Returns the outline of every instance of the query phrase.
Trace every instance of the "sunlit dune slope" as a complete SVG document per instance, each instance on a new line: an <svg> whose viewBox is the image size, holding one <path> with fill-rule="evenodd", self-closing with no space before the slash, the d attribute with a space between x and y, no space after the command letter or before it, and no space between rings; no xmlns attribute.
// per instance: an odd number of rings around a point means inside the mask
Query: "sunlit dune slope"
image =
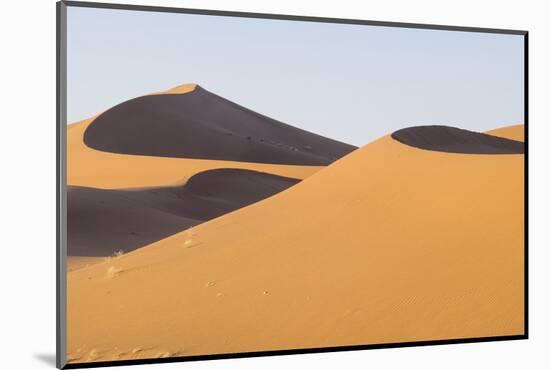
<svg viewBox="0 0 550 370"><path fill-rule="evenodd" d="M496 136L510 139L520 141L524 141L524 133L525 127L523 124L508 126L499 128L485 132L488 134Z"/></svg>
<svg viewBox="0 0 550 370"><path fill-rule="evenodd" d="M413 148L386 136L352 153L298 184L272 197L210 221L119 258L69 273L68 280L68 353L70 362L76 362L269 350L523 334L523 236L523 154L491 155L445 153Z"/></svg>
<svg viewBox="0 0 550 370"><path fill-rule="evenodd" d="M153 93L148 95L154 95L173 94L182 94L194 91L197 86L198 85L194 83L191 83L187 84L183 84L167 90Z"/></svg>
<svg viewBox="0 0 550 370"><path fill-rule="evenodd" d="M90 266L91 265L105 261L105 257L101 257L73 256L67 255L67 271L73 271Z"/></svg>

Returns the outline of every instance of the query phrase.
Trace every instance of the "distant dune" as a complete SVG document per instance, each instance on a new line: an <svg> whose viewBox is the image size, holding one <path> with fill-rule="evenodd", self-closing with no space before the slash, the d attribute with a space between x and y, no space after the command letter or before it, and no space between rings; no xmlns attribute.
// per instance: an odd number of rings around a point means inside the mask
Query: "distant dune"
<svg viewBox="0 0 550 370"><path fill-rule="evenodd" d="M68 242L68 256L106 257L112 256L118 251L129 252L193 226L268 197L297 183L299 180L248 170L234 169L217 169L202 172L190 178L185 185L174 187L151 188L140 190L111 190L77 187L69 187L67 197Z"/></svg>
<svg viewBox="0 0 550 370"><path fill-rule="evenodd" d="M84 134L84 141L86 145L97 150L123 154L167 157L222 160L294 165L326 165L356 149L356 147L317 135L285 124L252 111L196 86L193 90L183 94L165 94L144 96L127 101L112 108L101 114L89 125Z"/></svg>
<svg viewBox="0 0 550 370"><path fill-rule="evenodd" d="M457 128L445 126L417 126L398 130L391 135L394 139L404 144L423 149L453 153L476 154L521 154L525 151L523 142L517 141L482 133L474 132Z"/></svg>
<svg viewBox="0 0 550 370"><path fill-rule="evenodd" d="M77 362L242 352L523 334L524 270L524 157L516 143L503 145L514 154L500 155L500 140L445 128L444 134L456 135L468 144L475 138L477 148L469 154L441 151L439 128L405 130L407 143L420 132L422 140L404 144L388 135L355 151L282 192L129 253L68 274L68 361ZM479 154L478 147L488 145L495 154ZM144 182L149 182L153 166L143 170ZM301 156L302 163L314 163L313 157ZM208 186L198 186L198 190L210 195Z"/></svg>
<svg viewBox="0 0 550 370"><path fill-rule="evenodd" d="M356 148L352 146L337 142L281 123L255 113L199 88L194 84L189 84L136 99L149 104L149 98L154 100L150 108L143 112L143 107L135 106L135 99L89 119L69 125L67 135L67 181L68 185L105 189L123 189L182 185L192 176L203 171L220 168L241 168L299 179L305 178L321 169L325 165L299 165L299 163L328 163ZM192 107L190 113L181 109L190 102L197 102L212 114L217 111L213 123L202 121L202 111ZM170 154L174 151L179 157L188 154L194 158L152 156L155 150ZM85 144L85 136L95 144L101 144L102 151L95 149ZM145 155L129 155L125 149L127 145ZM227 128L218 114L227 114L230 119ZM122 111L122 119L111 124L112 114L118 115ZM260 163L266 156L270 157L269 163ZM91 135L88 129L95 127ZM96 119L101 120L96 127ZM175 103L175 107L167 103Z"/></svg>
<svg viewBox="0 0 550 370"><path fill-rule="evenodd" d="M172 89L130 100L89 119L68 126L67 182L69 186L68 201L68 269L72 271L96 263L118 251L129 252L223 214L270 196L313 174L335 159L356 148L270 119L208 92L195 84L185 84ZM213 188L216 192L208 196L200 192ZM231 194L227 193L230 188L236 190ZM102 150L92 148L98 144Z"/></svg>
<svg viewBox="0 0 550 370"><path fill-rule="evenodd" d="M517 125L515 125L499 128L486 132L488 134L513 140L524 141L524 135L525 127L522 123Z"/></svg>
<svg viewBox="0 0 550 370"><path fill-rule="evenodd" d="M168 158L148 156L129 155L104 152L92 149L84 144L82 139L85 129L93 120L86 120L75 124L68 132L67 177L67 185L106 189L140 189L146 187L176 186L184 184L189 178L196 174L207 170L225 168L233 168L248 169L292 178L303 179L322 169L325 166L276 165L272 164L178 158Z"/></svg>

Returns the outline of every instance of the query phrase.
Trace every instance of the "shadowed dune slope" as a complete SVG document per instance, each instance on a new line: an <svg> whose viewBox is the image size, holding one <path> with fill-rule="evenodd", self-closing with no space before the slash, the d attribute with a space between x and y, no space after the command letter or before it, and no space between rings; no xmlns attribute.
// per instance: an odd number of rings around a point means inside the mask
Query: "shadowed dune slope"
<svg viewBox="0 0 550 370"><path fill-rule="evenodd" d="M140 190L108 190L78 187L68 187L68 256L86 256L90 257L109 256L120 250L128 252L166 237L208 220L263 199L296 184L299 180L248 170L230 169L221 169L202 172L192 177L185 185L178 187L155 188Z"/></svg>
<svg viewBox="0 0 550 370"><path fill-rule="evenodd" d="M113 260L68 273L68 351L71 362L239 352L523 334L524 203L523 155L471 155L422 150L406 145L386 136L354 152L305 180L267 199L209 221Z"/></svg>
<svg viewBox="0 0 550 370"><path fill-rule="evenodd" d="M246 169L299 179L303 179L320 170L323 166L260 163L224 160L162 157L146 155L132 155L95 150L84 143L84 136L88 128L98 116L69 125L67 129L67 185L107 189L123 189L180 185L184 183L192 176L200 172L213 169L228 168L237 168ZM227 147L229 154L235 154L235 138L229 140L227 146L224 139L220 142L219 133L216 129L210 129L208 124L204 124L200 130L202 139L206 139L209 132L216 137L212 141L220 144L217 150L218 154L224 154ZM185 84L169 90L152 94L156 98L168 96L180 96L193 93L197 87L193 84ZM286 156L288 151L282 147L271 152L276 160L278 154L282 153ZM151 121L149 131L163 129L165 125L155 126L156 121ZM290 137L300 130L288 126ZM150 113L171 116L169 112L158 112L153 109ZM277 133L284 136L284 125L280 124ZM146 139L154 138L167 133L157 133ZM109 136L111 132L101 129L103 133ZM131 137L135 132L131 129L127 134ZM163 142L156 142L156 145L163 146ZM181 109L176 109L177 115L181 113ZM241 149L245 150L248 145L243 145ZM191 137L194 137L195 132L191 132ZM224 138L228 139L232 136L228 135ZM245 112L253 113L242 108ZM127 121L124 125L130 125Z"/></svg>
<svg viewBox="0 0 550 370"><path fill-rule="evenodd" d="M399 130L391 134L394 139L404 144L423 149L453 153L476 154L522 154L524 151L524 143L517 141L490 135L447 126L417 126Z"/></svg>
<svg viewBox="0 0 550 370"><path fill-rule="evenodd" d="M68 132L67 185L105 189L140 189L146 187L154 187L177 186L184 184L188 179L198 173L214 169L232 168L263 172L292 178L301 179L305 178L320 170L324 166L307 166L283 165L229 161L204 160L181 158L169 158L118 154L99 151L88 147L83 143L82 138L85 129L94 120L87 120L71 125Z"/></svg>
<svg viewBox="0 0 550 370"><path fill-rule="evenodd" d="M486 132L486 134L505 138L518 141L524 142L525 131L525 127L522 123L517 125L513 125L492 130Z"/></svg>
<svg viewBox="0 0 550 370"><path fill-rule="evenodd" d="M356 147L317 135L285 124L254 112L196 86L193 91L182 94L168 94L144 96L127 101L112 108L101 114L89 125L84 134L84 143L90 147L102 151L126 154L169 157L253 162L294 165L327 165L355 149Z"/></svg>

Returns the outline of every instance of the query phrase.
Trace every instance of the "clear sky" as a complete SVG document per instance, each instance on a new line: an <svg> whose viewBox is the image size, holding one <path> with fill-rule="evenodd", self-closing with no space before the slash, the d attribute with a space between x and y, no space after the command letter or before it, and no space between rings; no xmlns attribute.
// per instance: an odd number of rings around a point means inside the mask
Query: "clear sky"
<svg viewBox="0 0 550 370"><path fill-rule="evenodd" d="M283 122L335 139L360 146L402 127L429 124L442 124L482 131L523 121L523 36L308 22L68 7L68 123L89 117L128 99L192 82L239 104Z"/></svg>

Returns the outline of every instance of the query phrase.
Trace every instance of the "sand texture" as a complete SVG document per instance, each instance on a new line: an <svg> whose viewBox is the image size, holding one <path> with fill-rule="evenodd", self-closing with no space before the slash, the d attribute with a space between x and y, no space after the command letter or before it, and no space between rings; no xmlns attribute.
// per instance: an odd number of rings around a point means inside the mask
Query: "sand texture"
<svg viewBox="0 0 550 370"><path fill-rule="evenodd" d="M524 217L524 154L468 154L422 149L399 142L388 135L346 155L326 167L272 164L105 153L82 145L82 134L88 122L69 128L69 182L74 185L106 189L180 185L196 173L215 168L242 168L303 180L271 196L135 250L68 273L68 361L79 362L322 347L522 334L524 329ZM210 194L224 191L213 187Z"/></svg>

